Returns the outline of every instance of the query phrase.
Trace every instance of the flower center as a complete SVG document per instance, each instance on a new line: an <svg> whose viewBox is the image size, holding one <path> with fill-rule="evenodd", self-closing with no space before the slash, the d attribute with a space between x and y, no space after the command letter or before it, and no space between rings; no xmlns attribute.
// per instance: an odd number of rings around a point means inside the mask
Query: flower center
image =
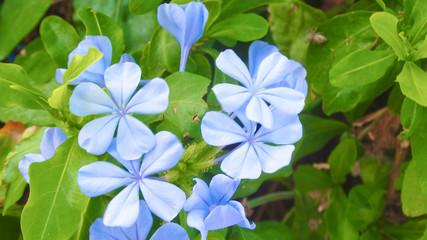
<svg viewBox="0 0 427 240"><path fill-rule="evenodd" d="M132 180L136 182L142 182L143 179L141 174L138 172L137 173L133 173L133 175Z"/></svg>

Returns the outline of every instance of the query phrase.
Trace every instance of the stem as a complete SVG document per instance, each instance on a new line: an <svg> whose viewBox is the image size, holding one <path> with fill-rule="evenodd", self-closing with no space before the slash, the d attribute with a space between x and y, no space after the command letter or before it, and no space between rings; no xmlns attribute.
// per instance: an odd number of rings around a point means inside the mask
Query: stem
<svg viewBox="0 0 427 240"><path fill-rule="evenodd" d="M263 204L279 200L292 199L294 198L294 192L290 191L280 191L282 192L277 192L268 194L263 196L252 199L247 202L247 206L250 208L254 208Z"/></svg>
<svg viewBox="0 0 427 240"><path fill-rule="evenodd" d="M396 150L392 168L390 175L387 191L386 200L386 206L390 206L392 202L395 191L395 182L400 175L400 168L402 164L406 157L409 147L409 141L407 140L401 140L397 139Z"/></svg>
<svg viewBox="0 0 427 240"><path fill-rule="evenodd" d="M181 53L180 66L179 71L185 71L187 60L190 48L186 47L182 47L181 49Z"/></svg>

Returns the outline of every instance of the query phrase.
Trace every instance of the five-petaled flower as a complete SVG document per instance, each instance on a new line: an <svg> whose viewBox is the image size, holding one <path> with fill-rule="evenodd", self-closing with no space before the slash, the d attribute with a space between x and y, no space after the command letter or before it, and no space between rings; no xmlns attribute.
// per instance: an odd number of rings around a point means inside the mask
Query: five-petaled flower
<svg viewBox="0 0 427 240"><path fill-rule="evenodd" d="M165 111L168 105L169 89L167 84L163 79L157 78L151 80L143 87L137 91L136 90L141 78L141 69L137 64L128 62L111 65L105 72L105 81L106 87L111 96L108 96L100 87L93 83L88 82L79 84L74 90L69 103L71 112L78 116L85 116L95 114L110 114L88 122L81 130L78 139L79 145L88 152L95 155L104 154L110 145L117 127L117 149L122 159L130 160L139 158L154 146L154 136L151 130L143 123L129 114L156 114Z"/></svg>
<svg viewBox="0 0 427 240"><path fill-rule="evenodd" d="M96 197L107 193L122 186L126 186L122 191L113 198L107 207L103 220L104 225L109 226L115 226L128 227L135 223L137 219L140 207L139 200L139 192L140 190L149 208L155 215L168 222L175 218L181 209L186 199L185 193L179 188L172 184L157 179L151 176L169 169L175 166L180 159L184 151L182 145L175 135L169 132L163 131L155 134L155 146L152 150L145 154L142 163L140 159L130 161L121 159L117 151L114 140L108 152L125 167L127 171L111 163L103 161L98 161L85 166L80 169L78 173L78 183L81 190L84 194L90 197Z"/></svg>
<svg viewBox="0 0 427 240"><path fill-rule="evenodd" d="M272 107L288 114L298 114L304 107L305 94L299 89L293 89L294 83L287 86L283 82L290 74L292 70L292 63L286 57L281 54L277 48L262 41L254 41L249 48L249 70L239 57L233 51L229 49L221 53L216 60L217 67L226 74L240 82L243 86L225 83L215 85L212 89L223 109L229 113L237 111L243 108L248 119L261 124L267 128L272 128L274 120L272 112Z"/></svg>
<svg viewBox="0 0 427 240"><path fill-rule="evenodd" d="M233 179L222 174L218 174L213 177L209 185L209 186L202 180L198 178L195 178L196 184L193 188L193 192L184 205L184 210L188 212L187 221L188 225L199 230L201 234L201 239L205 240L209 231L225 228L236 224L243 228L255 229L255 224L249 222L245 215L244 207L238 201L230 200L237 188L240 182L238 179Z"/></svg>
<svg viewBox="0 0 427 240"><path fill-rule="evenodd" d="M243 128L236 122L225 114L218 112L207 112L202 120L201 128L203 139L209 144L215 146L224 146L239 143L223 160L221 164L221 170L233 178L245 179L243 178L255 179L259 177L262 171L268 173L272 173L285 166L290 163L294 146L288 144L293 144L302 137L302 126L297 115L287 115L279 111L275 110L272 116L282 121L275 121L271 129L260 126L255 122L248 120L243 112L239 111L235 113L242 124ZM281 144L276 146L270 145L265 143L276 144Z"/></svg>
<svg viewBox="0 0 427 240"><path fill-rule="evenodd" d="M158 20L161 26L164 28L176 38L181 47L181 52L180 71L185 71L187 59L191 46L202 36L209 14L206 8L202 2L191 2L187 4L179 5L172 3L166 4L168 3L161 4L158 8Z"/></svg>
<svg viewBox="0 0 427 240"><path fill-rule="evenodd" d="M37 154L31 153L25 155L23 159L19 163L18 168L23 176L26 182L30 183L28 172L30 164L34 162L41 162L53 157L57 147L67 140L66 136L61 129L57 127L52 127L54 128L49 128L45 130L42 140L40 144L40 148L41 154Z"/></svg>
<svg viewBox="0 0 427 240"><path fill-rule="evenodd" d="M151 213L146 204L144 200L139 200L140 207L138 217L135 223L129 227L111 227L103 225L103 219L101 218L96 219L89 229L89 239L92 240L123 239L138 240L142 240L146 239L150 231L153 224L153 219ZM158 228L157 230L149 240L163 240L167 239L182 240L189 240L187 233L181 226L175 223L167 223Z"/></svg>

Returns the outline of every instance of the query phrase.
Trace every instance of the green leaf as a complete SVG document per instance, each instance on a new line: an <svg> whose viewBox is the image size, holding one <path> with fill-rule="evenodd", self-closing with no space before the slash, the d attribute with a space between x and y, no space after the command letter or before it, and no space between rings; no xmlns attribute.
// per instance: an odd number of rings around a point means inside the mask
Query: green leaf
<svg viewBox="0 0 427 240"><path fill-rule="evenodd" d="M388 97L387 104L388 109L393 116L398 115L401 113L401 108L405 97L402 93L400 89L399 85L396 84L392 89Z"/></svg>
<svg viewBox="0 0 427 240"><path fill-rule="evenodd" d="M422 43L422 44L419 45L416 51L413 56L414 60L418 60L420 59L427 58L427 34L426 37Z"/></svg>
<svg viewBox="0 0 427 240"><path fill-rule="evenodd" d="M238 240L261 240L264 238L262 238L254 232L252 230L238 226L233 226L230 234L229 239Z"/></svg>
<svg viewBox="0 0 427 240"><path fill-rule="evenodd" d="M426 239L425 231L427 228L427 219L425 216L418 218L409 220L403 223L404 224L397 225L389 223L384 224L381 228L389 238L393 239L424 240ZM424 238L423 236L424 233Z"/></svg>
<svg viewBox="0 0 427 240"><path fill-rule="evenodd" d="M28 82L27 75L23 68L17 65L13 64L4 63L0 63L0 107L10 107L18 105L26 108L35 109L42 109L42 107L46 106L46 100L41 92L31 86Z"/></svg>
<svg viewBox="0 0 427 240"><path fill-rule="evenodd" d="M1 133L0 134L0 186L2 182L1 180L3 177L3 173L4 173L7 161L6 162L7 158L6 158L11 151L13 151L16 143L14 141L11 137L5 134Z"/></svg>
<svg viewBox="0 0 427 240"><path fill-rule="evenodd" d="M130 0L129 4L129 8L132 13L135 14L140 15L145 14L157 8L162 2L162 0Z"/></svg>
<svg viewBox="0 0 427 240"><path fill-rule="evenodd" d="M425 72L414 63L412 62L405 62L402 72L397 76L397 80L399 83L403 94L412 100L419 104L423 106L427 106L427 73Z"/></svg>
<svg viewBox="0 0 427 240"><path fill-rule="evenodd" d="M262 222L257 222L256 228L252 231L259 236L262 236L262 239L276 240L291 239L292 239L292 233L290 228L286 225L273 221L260 221Z"/></svg>
<svg viewBox="0 0 427 240"><path fill-rule="evenodd" d="M75 79L90 66L94 63L101 59L104 55L95 47L90 47L86 55L84 56L77 54L75 55L69 65L68 69L64 72L63 77L63 84L65 85L74 80Z"/></svg>
<svg viewBox="0 0 427 240"><path fill-rule="evenodd" d="M404 1L405 5L404 14L405 20L411 28L407 33L407 35L413 45L415 45L424 38L427 33L427 12L424 10L427 9L427 2L423 0L414 0L412 1Z"/></svg>
<svg viewBox="0 0 427 240"><path fill-rule="evenodd" d="M352 188L349 194L347 207L346 210L346 215L350 222L357 230L362 231L369 225L376 221L383 213L384 206L385 204L385 200L383 196L386 192L386 191L380 188L375 187L366 185L357 185L356 187Z"/></svg>
<svg viewBox="0 0 427 240"><path fill-rule="evenodd" d="M169 99L169 105L167 109L164 113L164 120L158 125L157 130L165 130L170 131L176 135L180 139L185 136L194 137L200 137L201 135L200 128L201 120L207 110L207 105L202 98L206 94L208 85L210 84L210 80L201 76L185 72L176 72L165 79L169 87L170 92Z"/></svg>
<svg viewBox="0 0 427 240"><path fill-rule="evenodd" d="M331 153L328 158L328 163L330 166L330 170L331 178L334 183L344 183L346 180L346 175L351 172L356 161L357 153L357 148L355 140L351 138L341 141L339 144Z"/></svg>
<svg viewBox="0 0 427 240"><path fill-rule="evenodd" d="M209 13L208 15L208 19L205 26L205 31L204 29L205 33L210 27L218 18L221 12L221 4L222 4L221 0L214 0L205 2L204 3Z"/></svg>
<svg viewBox="0 0 427 240"><path fill-rule="evenodd" d="M5 240L13 240L20 239L20 222L18 217L0 216L0 231L2 234L2 239Z"/></svg>
<svg viewBox="0 0 427 240"><path fill-rule="evenodd" d="M362 233L359 239L362 240L382 240L383 238L383 236L381 232L379 228L375 226L372 226L367 229L367 230Z"/></svg>
<svg viewBox="0 0 427 240"><path fill-rule="evenodd" d="M349 240L358 240L358 232L352 225L346 217L345 213L347 206L347 198L342 188L343 187L335 187L331 189L328 197L331 203L324 213L324 217L327 231L329 239L334 240L348 239Z"/></svg>
<svg viewBox="0 0 427 240"><path fill-rule="evenodd" d="M376 81L385 75L387 71L395 61L396 58L394 53L390 51L371 51L367 49L360 49L350 54L342 59L332 67L329 73L329 77L332 85L336 87L344 88L355 87L365 85Z"/></svg>
<svg viewBox="0 0 427 240"><path fill-rule="evenodd" d="M1 7L0 22L0 60L6 58L13 49L33 28L37 26L40 20L45 14L52 2L52 0L5 0Z"/></svg>
<svg viewBox="0 0 427 240"><path fill-rule="evenodd" d="M21 198L27 184L18 169L19 160L20 162L26 154L31 153L40 153L40 143L42 139L44 132L43 128L36 131L35 133L28 137L23 139L16 147L14 151L9 154L6 161L6 171L4 172L2 181L8 184L5 201L3 209L3 216L7 213L8 209Z"/></svg>
<svg viewBox="0 0 427 240"><path fill-rule="evenodd" d="M422 181L424 177L418 175L418 173L416 160L413 159L409 164L405 172L402 185L401 194L402 209L405 215L412 217L415 217L423 215L427 213L427 194L424 193L422 189ZM426 159L420 159L422 161Z"/></svg>
<svg viewBox="0 0 427 240"><path fill-rule="evenodd" d="M253 41L262 37L267 33L269 24L264 18L260 16L253 13L246 14L239 14L216 23L210 28L206 34L206 37L214 37L219 38L223 37L234 40L245 42Z"/></svg>
<svg viewBox="0 0 427 240"><path fill-rule="evenodd" d="M406 139L410 137L410 136L418 131L418 127L421 123L425 121L425 116L427 116L427 112L425 108L417 104L413 101L408 98L405 98L402 104L401 113L401 121L404 128L402 132L399 136L399 138L404 139Z"/></svg>
<svg viewBox="0 0 427 240"><path fill-rule="evenodd" d="M324 172L318 169L317 169L310 165L302 165L298 167L298 168L295 172L294 171L293 178L298 189L305 192L317 190L324 190L331 186L332 185L331 178Z"/></svg>
<svg viewBox="0 0 427 240"><path fill-rule="evenodd" d="M377 12L370 17L370 21L372 26L375 31L388 45L392 47L394 51L400 60L406 59L408 52L398 34L397 25L399 20L395 16L389 13L385 12Z"/></svg>
<svg viewBox="0 0 427 240"><path fill-rule="evenodd" d="M113 48L112 57L112 63L115 63L119 61L124 48L124 42L123 31L119 25L112 19L105 15L90 8L86 7L77 10L77 14L84 24L86 28L86 35L102 35L107 36L110 40Z"/></svg>
<svg viewBox="0 0 427 240"><path fill-rule="evenodd" d="M272 36L273 39L283 54L292 59L304 64L306 62L307 52L309 41L307 41L307 34L308 34L315 29L317 29L318 25L327 19L327 17L325 13L319 9L314 8L301 1L302 2L289 2L278 4L271 4L270 7L271 16L269 19Z"/></svg>
<svg viewBox="0 0 427 240"><path fill-rule="evenodd" d="M73 26L61 18L57 16L52 15L45 18L42 22L40 28L40 34L44 47L51 57L55 60L57 67L62 68L66 68L68 61L68 56L74 48L76 48L78 44L81 39L76 31Z"/></svg>
<svg viewBox="0 0 427 240"><path fill-rule="evenodd" d="M360 177L362 178L364 184L374 186L385 189L389 181L390 172L392 167L390 161L382 161L381 165L379 165L379 162L376 156L367 156L359 160Z"/></svg>
<svg viewBox="0 0 427 240"><path fill-rule="evenodd" d="M77 137L73 137L61 144L57 149L54 156L50 159L43 162L31 164L29 170L31 193L28 201L22 213L21 225L24 238L33 239L44 239L48 238L57 239L69 239L77 229L80 223L82 213L86 208L89 202L89 197L85 196L80 190L77 181L78 170L83 166L95 161L95 157L79 147Z"/></svg>
<svg viewBox="0 0 427 240"><path fill-rule="evenodd" d="M319 150L329 142L329 140L346 130L349 129L347 125L342 122L330 119L326 119L318 117L313 115L301 114L300 119L303 126L303 136L301 140L295 144L295 150L293 154L293 162L311 153L315 152Z"/></svg>

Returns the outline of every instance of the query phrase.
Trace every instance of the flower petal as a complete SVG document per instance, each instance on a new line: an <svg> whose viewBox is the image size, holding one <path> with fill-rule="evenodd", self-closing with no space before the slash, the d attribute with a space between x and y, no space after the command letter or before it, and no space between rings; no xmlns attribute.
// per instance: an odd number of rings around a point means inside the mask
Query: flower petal
<svg viewBox="0 0 427 240"><path fill-rule="evenodd" d="M245 209L244 208L241 203L233 200L231 201L229 201L228 204L229 205L236 209L241 215L243 219L243 221L237 224L241 227L247 228L252 230L253 229L256 227L256 224L252 222L252 224L250 223L246 217Z"/></svg>
<svg viewBox="0 0 427 240"><path fill-rule="evenodd" d="M123 53L121 57L119 63L123 63L128 62L136 63L134 59L130 54L126 53Z"/></svg>
<svg viewBox="0 0 427 240"><path fill-rule="evenodd" d="M29 183L29 177L28 173L30 164L34 162L41 162L47 160L40 154L28 153L30 154L26 154L23 159L19 162L18 167L19 170L27 183Z"/></svg>
<svg viewBox="0 0 427 240"><path fill-rule="evenodd" d="M246 115L249 120L259 123L263 126L268 129L273 127L273 116L271 111L267 104L260 98L256 96L255 96L253 97L252 97L248 104L246 108Z"/></svg>
<svg viewBox="0 0 427 240"><path fill-rule="evenodd" d="M292 114L297 114L301 112L304 107L305 95L299 91L290 88L281 87L275 88L263 90L264 91L259 92L258 96L268 102L279 110L285 113Z"/></svg>
<svg viewBox="0 0 427 240"><path fill-rule="evenodd" d="M188 226L195 228L200 231L200 232L205 231L204 221L205 219L209 214L209 210L205 209L197 209L189 212L187 216L187 222Z"/></svg>
<svg viewBox="0 0 427 240"><path fill-rule="evenodd" d="M122 159L118 152L117 151L117 144L116 138L114 138L111 143L107 151L111 156L123 165L127 169L132 173L139 173L140 170L141 160L140 158L133 160L128 160Z"/></svg>
<svg viewBox="0 0 427 240"><path fill-rule="evenodd" d="M211 111L206 113L202 120L201 127L202 136L205 141L209 144L215 146L224 146L236 143L243 142L247 141L247 137L245 132L236 122L226 115L222 113L218 112Z"/></svg>
<svg viewBox="0 0 427 240"><path fill-rule="evenodd" d="M273 146L265 144L259 143L254 145L255 150L260 162L262 170L267 173L273 173L285 166L289 165L291 161L292 154L295 148L293 145L289 145Z"/></svg>
<svg viewBox="0 0 427 240"><path fill-rule="evenodd" d="M257 40L257 41L252 42L252 43L249 48L249 57L248 55L249 61L249 66L250 74L251 76L255 76L262 61L267 57L273 53L278 52L279 52L279 50L276 46L268 44L267 42Z"/></svg>
<svg viewBox="0 0 427 240"><path fill-rule="evenodd" d="M234 178L241 179L254 179L258 178L261 174L261 166L257 155L253 147L248 144L250 143L245 143L235 149L225 158L221 164L221 170L228 175Z"/></svg>
<svg viewBox="0 0 427 240"><path fill-rule="evenodd" d="M247 104L251 96L251 95L247 88L241 86L225 83L220 84L216 84L212 89L218 101L221 105L222 109L230 113L235 111Z"/></svg>
<svg viewBox="0 0 427 240"><path fill-rule="evenodd" d="M184 210L188 212L197 209L209 209L209 206L213 204L211 197L211 194L208 186L203 180L198 178L194 178L193 180L197 182L196 183L193 187L192 193L183 206Z"/></svg>
<svg viewBox="0 0 427 240"><path fill-rule="evenodd" d="M67 69L59 68L57 69L56 70L55 78L58 83L63 84L63 75Z"/></svg>
<svg viewBox="0 0 427 240"><path fill-rule="evenodd" d="M275 110L273 113L274 123L272 129L268 129L261 127L256 134L256 141L277 144L292 144L298 141L302 136L302 125L300 121L298 115L292 114L294 115L283 114L282 112Z"/></svg>
<svg viewBox="0 0 427 240"><path fill-rule="evenodd" d="M44 159L48 159L52 157L53 156L55 152L57 147L65 141L68 139L61 129L57 127L52 127L54 128L49 128L45 130L40 146L41 154L44 158Z"/></svg>
<svg viewBox="0 0 427 240"><path fill-rule="evenodd" d="M246 66L242 60L236 55L234 51L227 49L219 54L218 58L216 60L216 64L219 69L226 74L231 77L235 79L241 83L247 88L251 88L253 85L252 79Z"/></svg>
<svg viewBox="0 0 427 240"><path fill-rule="evenodd" d="M93 83L80 83L74 90L70 98L69 104L70 106L70 110L74 115L81 116L85 116L95 114L100 114L111 113L115 112L114 107L117 108L111 99L100 87Z"/></svg>
<svg viewBox="0 0 427 240"><path fill-rule="evenodd" d="M179 225L175 223L167 223L158 228L158 229L153 235L150 239L151 240L163 240L167 239L182 240L189 240L188 234L187 233L184 228ZM140 239L144 239L142 238L137 238Z"/></svg>
<svg viewBox="0 0 427 240"><path fill-rule="evenodd" d="M121 231L120 227L108 227L103 224L103 219L99 218L95 220L95 221L91 226L89 230L89 240L112 240L123 239L127 239L127 237L125 233Z"/></svg>
<svg viewBox="0 0 427 240"><path fill-rule="evenodd" d="M114 197L108 205L106 209L104 214L103 221L104 225L109 226L131 227L137 220L140 208L139 197L139 193L138 184L135 183L128 186L122 190L119 194Z"/></svg>
<svg viewBox="0 0 427 240"><path fill-rule="evenodd" d="M192 46L203 34L204 28L208 19L208 12L205 6L202 2L191 2L179 7L184 8L186 20L185 35L185 46Z"/></svg>
<svg viewBox="0 0 427 240"><path fill-rule="evenodd" d="M79 145L89 153L96 155L100 155L105 153L111 143L113 136L120 118L115 115L109 115L91 121L84 126L81 130L79 134L78 139Z"/></svg>
<svg viewBox="0 0 427 240"><path fill-rule="evenodd" d="M105 82L107 88L110 93L112 98L116 104L120 109L124 107L128 102L132 95L135 91L141 79L141 71L140 67L136 64L131 62L127 62L123 63L118 63L113 65L106 69L104 74Z"/></svg>
<svg viewBox="0 0 427 240"><path fill-rule="evenodd" d="M229 201L234 194L238 187L240 183L240 179L233 179L223 174L216 174L212 179L209 185L210 192L212 197L212 201L213 203L222 205Z"/></svg>
<svg viewBox="0 0 427 240"><path fill-rule="evenodd" d="M128 113L147 114L155 114L160 113L166 110L168 105L169 99L169 89L166 81L160 78L155 78L143 86L132 98L126 107Z"/></svg>
<svg viewBox="0 0 427 240"><path fill-rule="evenodd" d="M271 54L263 60L259 66L258 65L258 70L256 74L255 81L255 85L260 89L264 88L268 86L279 82L283 80L285 75L289 72L290 65L291 65L287 58L279 52L276 52Z"/></svg>
<svg viewBox="0 0 427 240"><path fill-rule="evenodd" d="M219 205L212 210L206 218L204 222L205 228L208 231L221 229L224 228L235 225L243 221L244 219L241 215L236 209L229 205Z"/></svg>
<svg viewBox="0 0 427 240"><path fill-rule="evenodd" d="M86 195L90 197L96 197L107 193L122 186L132 183L132 179L133 175L119 167L111 163L103 161L98 161L79 168L77 181L82 192Z"/></svg>
<svg viewBox="0 0 427 240"><path fill-rule="evenodd" d="M117 151L122 159L128 160L132 160L139 159L145 153L149 151L154 147L155 143L155 139L153 134L149 128L143 123L134 117L129 115L126 115L120 119L117 134Z"/></svg>
<svg viewBox="0 0 427 240"><path fill-rule="evenodd" d="M186 18L184 10L178 5L174 3L169 4L165 3L159 6L157 10L158 10L157 16L159 24L171 34L175 37L181 46L184 46L185 42L184 38L185 34L186 22Z"/></svg>
<svg viewBox="0 0 427 240"><path fill-rule="evenodd" d="M161 131L155 135L155 147L147 153L146 153L142 162L140 172L142 173L142 177L148 176L168 170L175 166L181 158L182 154L184 153L184 149L181 143L177 137L173 134L169 132L165 131Z"/></svg>
<svg viewBox="0 0 427 240"><path fill-rule="evenodd" d="M140 182L140 188L143 196L148 206L153 213L163 220L169 222L174 218L175 218L182 208L186 199L185 193L179 188L174 185L169 183L151 179L147 178L143 178L142 182Z"/></svg>

